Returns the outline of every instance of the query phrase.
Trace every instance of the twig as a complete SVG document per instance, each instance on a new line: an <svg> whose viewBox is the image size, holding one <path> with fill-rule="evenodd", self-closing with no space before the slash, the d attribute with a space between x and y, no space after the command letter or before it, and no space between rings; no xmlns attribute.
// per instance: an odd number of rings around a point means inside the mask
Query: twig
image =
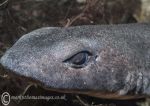
<svg viewBox="0 0 150 106"><path fill-rule="evenodd" d="M29 89L34 86L35 87L37 87L37 85L33 83L30 84L26 86L28 87L26 87L21 95L24 96Z"/></svg>
<svg viewBox="0 0 150 106"><path fill-rule="evenodd" d="M77 94L76 97L79 101L79 102L85 106L90 106L90 105L86 103L82 100L81 99Z"/></svg>
<svg viewBox="0 0 150 106"><path fill-rule="evenodd" d="M21 96L25 96L26 93L32 86L37 87L37 85L32 83L28 85L27 86L24 90L22 94L18 95ZM21 104L19 103L23 100L19 99L14 101L18 104Z"/></svg>
<svg viewBox="0 0 150 106"><path fill-rule="evenodd" d="M9 0L6 0L0 4L0 7L5 4L8 3Z"/></svg>
<svg viewBox="0 0 150 106"><path fill-rule="evenodd" d="M67 27L71 26L71 23L72 25L75 21L84 16L85 13L90 7L95 5L98 1L99 0L93 0L95 1L89 0L87 0L86 3L87 3L84 8L82 12L75 17L71 19L67 19L67 24L63 27Z"/></svg>
<svg viewBox="0 0 150 106"><path fill-rule="evenodd" d="M5 78L9 79L8 75L6 74L2 75L0 75L1 78Z"/></svg>
<svg viewBox="0 0 150 106"><path fill-rule="evenodd" d="M65 16L64 19L66 19L68 15L69 14L71 9L73 5L73 3L72 1L70 6L69 6Z"/></svg>
<svg viewBox="0 0 150 106"><path fill-rule="evenodd" d="M68 19L67 20L67 25L66 23L65 27L68 27L74 22L81 17L85 15L82 13L78 15L74 18L72 20Z"/></svg>

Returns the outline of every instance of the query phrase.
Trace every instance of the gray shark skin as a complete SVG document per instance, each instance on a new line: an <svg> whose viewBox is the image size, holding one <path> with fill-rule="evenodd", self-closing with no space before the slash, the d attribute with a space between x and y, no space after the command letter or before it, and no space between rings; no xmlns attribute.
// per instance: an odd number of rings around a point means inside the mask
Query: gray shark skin
<svg viewBox="0 0 150 106"><path fill-rule="evenodd" d="M45 86L49 88L63 90L67 92L72 92L81 93L98 97L111 98L119 98L128 95L150 95L150 24L123 24L121 25L90 25L70 27L66 28L56 27L47 27L35 30L21 37L5 54L1 59L0 62L4 67L17 74L28 78L32 78L36 80L41 82ZM68 62L71 57L75 55L85 51L89 53L86 64L82 67L72 67L72 63Z"/></svg>

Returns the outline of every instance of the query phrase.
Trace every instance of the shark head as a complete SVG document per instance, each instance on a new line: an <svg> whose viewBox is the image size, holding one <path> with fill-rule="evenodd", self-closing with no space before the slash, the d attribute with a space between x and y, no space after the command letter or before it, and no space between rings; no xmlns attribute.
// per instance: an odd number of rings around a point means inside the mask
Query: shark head
<svg viewBox="0 0 150 106"><path fill-rule="evenodd" d="M136 95L142 92L144 94L150 91L146 91L149 81L148 75L145 79L144 77L147 75L149 68L148 62L150 62L150 48L150 35L149 37L150 30L150 26L143 24L139 26L135 24L129 25L116 25L86 26L79 26L66 28L54 27L49 27L38 29L27 34L21 37L5 54L0 61L1 64L12 72L16 73L18 75L33 79L39 81L47 87L49 88L63 90L70 92L74 91L75 92L88 94L93 96L100 96L98 94L91 92L98 92L101 96L99 97L113 98L122 96L127 95L131 93Z"/></svg>

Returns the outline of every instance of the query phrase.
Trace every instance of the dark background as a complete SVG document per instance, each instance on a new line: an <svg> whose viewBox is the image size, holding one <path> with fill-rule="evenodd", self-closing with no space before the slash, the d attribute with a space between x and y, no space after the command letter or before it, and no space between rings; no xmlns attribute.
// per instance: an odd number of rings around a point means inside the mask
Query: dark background
<svg viewBox="0 0 150 106"><path fill-rule="evenodd" d="M41 27L51 26L70 27L68 26L84 25L95 24L93 25L102 24L119 24L130 23L145 22L149 22L150 18L144 15L147 11L143 9L143 0L0 0L0 58L8 48L9 48L24 34ZM23 101L16 100L12 100L9 106L42 106L40 105L51 106L85 106L86 104L98 106L150 106L150 103L148 99L132 100L119 101L115 100L106 100L79 95L80 98L76 97L76 95L72 94L66 94L66 100L52 100L48 101L44 100L21 100ZM0 94L6 91L13 95L33 95L58 96L64 95L62 92L62 94L46 90L39 86L32 86L27 89L25 88L29 85L32 85L28 81L16 78L9 76L5 69L0 65ZM0 106L2 105L0 102Z"/></svg>

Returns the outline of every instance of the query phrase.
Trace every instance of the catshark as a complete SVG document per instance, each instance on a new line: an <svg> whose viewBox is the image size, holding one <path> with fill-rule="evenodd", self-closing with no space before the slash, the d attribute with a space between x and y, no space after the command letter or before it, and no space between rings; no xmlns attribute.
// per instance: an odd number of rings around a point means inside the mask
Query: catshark
<svg viewBox="0 0 150 106"><path fill-rule="evenodd" d="M88 95L96 97L112 99L129 99L144 96L150 96L150 24L142 23L144 24L130 24L108 25L87 25L70 27L66 28L60 27L46 27L35 30L29 33L22 36L1 58L0 63L11 72L24 77L39 81L44 87L61 92L73 93L82 94Z"/></svg>

